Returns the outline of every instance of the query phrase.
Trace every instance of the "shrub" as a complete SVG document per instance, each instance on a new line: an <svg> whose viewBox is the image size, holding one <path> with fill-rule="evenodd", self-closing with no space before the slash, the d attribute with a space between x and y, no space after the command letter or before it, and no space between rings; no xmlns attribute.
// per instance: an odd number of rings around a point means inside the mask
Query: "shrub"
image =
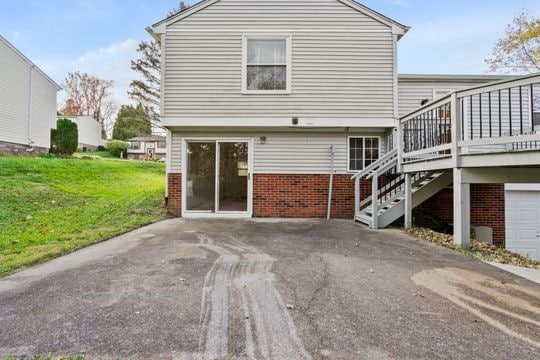
<svg viewBox="0 0 540 360"><path fill-rule="evenodd" d="M78 129L77 124L69 120L70 119L58 119L56 129L51 129L51 152L59 154L67 155L71 155L77 150L78 144Z"/></svg>
<svg viewBox="0 0 540 360"><path fill-rule="evenodd" d="M130 145L126 142L118 140L112 140L108 142L107 147L108 150L113 156L120 157L121 153L123 153L125 158L125 156Z"/></svg>
<svg viewBox="0 0 540 360"><path fill-rule="evenodd" d="M52 153L43 153L39 155L39 157L44 158L56 158L56 155Z"/></svg>
<svg viewBox="0 0 540 360"><path fill-rule="evenodd" d="M103 145L99 145L97 148L97 151L103 152L101 151L106 151L106 149Z"/></svg>

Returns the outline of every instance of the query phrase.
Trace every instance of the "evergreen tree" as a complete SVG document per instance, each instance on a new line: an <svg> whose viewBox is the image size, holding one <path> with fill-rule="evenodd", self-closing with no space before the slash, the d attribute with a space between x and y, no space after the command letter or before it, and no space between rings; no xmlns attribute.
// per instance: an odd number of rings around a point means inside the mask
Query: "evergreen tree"
<svg viewBox="0 0 540 360"><path fill-rule="evenodd" d="M152 133L151 116L148 108L139 103L136 107L129 105L122 105L117 117L113 130L113 139L126 141L132 138L139 136L149 135Z"/></svg>

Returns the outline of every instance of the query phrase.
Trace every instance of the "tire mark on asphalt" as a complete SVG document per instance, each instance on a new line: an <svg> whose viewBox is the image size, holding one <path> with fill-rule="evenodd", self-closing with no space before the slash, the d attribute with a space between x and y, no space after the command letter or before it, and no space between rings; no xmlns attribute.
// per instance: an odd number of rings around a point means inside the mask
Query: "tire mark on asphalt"
<svg viewBox="0 0 540 360"><path fill-rule="evenodd" d="M275 259L255 248L242 243L230 235L226 241L218 241L207 234L198 233L199 246L216 253L218 257L205 277L201 302L199 350L205 359L223 358L229 355L228 344L228 322L232 312L229 312L230 300L233 296L238 296L241 301L245 327L245 355L252 359L311 359L298 336L294 323L281 296L274 285L274 276L270 271ZM224 234L218 234L222 238Z"/></svg>

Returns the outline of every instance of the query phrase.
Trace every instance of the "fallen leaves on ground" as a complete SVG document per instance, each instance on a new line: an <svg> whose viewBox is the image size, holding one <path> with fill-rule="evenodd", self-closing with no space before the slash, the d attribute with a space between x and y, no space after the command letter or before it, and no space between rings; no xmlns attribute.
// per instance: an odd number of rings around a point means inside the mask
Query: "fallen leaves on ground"
<svg viewBox="0 0 540 360"><path fill-rule="evenodd" d="M450 249L457 250L467 253L481 260L529 268L540 269L540 262L531 259L496 246L481 242L471 239L469 251L462 249L454 244L453 236L448 234L439 233L427 228L403 228L405 232L418 238Z"/></svg>

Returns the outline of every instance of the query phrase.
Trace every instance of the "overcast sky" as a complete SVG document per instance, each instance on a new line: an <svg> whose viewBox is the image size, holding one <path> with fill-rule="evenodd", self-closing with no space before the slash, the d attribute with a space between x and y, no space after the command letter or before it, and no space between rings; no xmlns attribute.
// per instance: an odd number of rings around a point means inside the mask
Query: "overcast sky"
<svg viewBox="0 0 540 360"><path fill-rule="evenodd" d="M150 39L144 28L164 17L170 9L178 5L176 0L0 0L0 33L60 84L69 71L81 70L106 79L114 79L116 86L114 96L119 103L129 102L126 91L134 75L130 68L130 60L137 57L136 46L141 39ZM412 28L399 43L399 73L448 73L481 74L487 73L488 68L483 59L490 54L493 46L515 14L525 7L534 15L540 16L540 1L536 0L364 0L360 2L383 14Z"/></svg>

